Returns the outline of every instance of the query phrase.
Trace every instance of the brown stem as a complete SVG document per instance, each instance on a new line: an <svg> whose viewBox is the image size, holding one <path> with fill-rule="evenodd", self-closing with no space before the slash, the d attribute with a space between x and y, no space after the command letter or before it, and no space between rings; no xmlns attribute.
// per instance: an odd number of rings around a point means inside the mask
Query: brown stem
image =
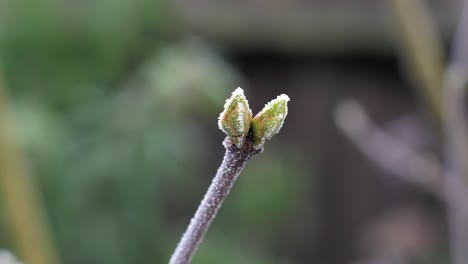
<svg viewBox="0 0 468 264"><path fill-rule="evenodd" d="M468 259L468 252L466 249L468 242L468 228L467 230L468 218L466 199L468 192L468 141L465 100L467 80L466 74L468 70L468 51L467 47L468 41L468 1L464 1L462 15L455 33L451 53L450 61L445 74L445 80L443 94L444 110L446 114L445 121L446 149L445 147L446 160L448 167L456 173L446 175L445 180L445 190L450 201L447 208L447 215L449 227L452 261L452 263L457 264L467 263Z"/></svg>
<svg viewBox="0 0 468 264"><path fill-rule="evenodd" d="M375 163L381 168L402 179L418 186L431 193L438 198L445 201L445 195L441 187L442 181L442 174L445 169L432 155L418 151L376 125L371 119L361 104L353 99L346 99L337 106L335 113L335 121L339 130L368 158Z"/></svg>
<svg viewBox="0 0 468 264"><path fill-rule="evenodd" d="M224 158L208 190L198 208L188 227L177 246L168 264L189 264L198 246L201 242L215 216L232 187L235 181L249 160L255 155L262 152L253 148L253 142L250 136L248 136L242 148L237 148L228 137L224 142L226 150Z"/></svg>
<svg viewBox="0 0 468 264"><path fill-rule="evenodd" d="M437 31L433 17L425 1L421 0L414 0L410 1L404 0L388 0L391 13L395 16L395 22L399 35L398 41L400 42L401 58L407 65L407 69L411 77L411 81L415 82L415 87L426 106L433 115L440 128L442 124L444 116L441 97L441 88L444 63L443 43Z"/></svg>

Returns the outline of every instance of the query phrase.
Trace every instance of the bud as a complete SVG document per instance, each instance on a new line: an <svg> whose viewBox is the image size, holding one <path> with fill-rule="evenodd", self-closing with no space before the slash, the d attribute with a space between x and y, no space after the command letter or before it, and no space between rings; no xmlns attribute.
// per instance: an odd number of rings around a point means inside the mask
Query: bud
<svg viewBox="0 0 468 264"><path fill-rule="evenodd" d="M252 127L254 144L254 148L261 149L266 141L272 138L276 134L278 133L282 126L286 117L288 111L287 107L287 103L290 99L287 95L282 94L267 104L252 120Z"/></svg>
<svg viewBox="0 0 468 264"><path fill-rule="evenodd" d="M252 118L252 114L243 90L239 87L233 92L231 97L226 100L224 107L224 111L220 114L218 122L219 127L234 143L238 148L242 147L245 141L245 137L246 137L249 131Z"/></svg>

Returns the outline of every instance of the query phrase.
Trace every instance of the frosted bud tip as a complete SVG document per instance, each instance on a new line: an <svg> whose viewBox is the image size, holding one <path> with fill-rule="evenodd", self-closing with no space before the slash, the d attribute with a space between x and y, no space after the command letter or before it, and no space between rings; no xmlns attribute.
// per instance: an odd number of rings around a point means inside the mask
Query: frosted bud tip
<svg viewBox="0 0 468 264"><path fill-rule="evenodd" d="M231 139L238 148L242 147L245 141L245 137L246 137L249 131L252 118L252 114L243 90L243 89L239 87L235 89L230 98L226 100L223 111L220 115L218 121L219 128Z"/></svg>
<svg viewBox="0 0 468 264"><path fill-rule="evenodd" d="M287 104L291 99L285 94L281 94L275 99L266 104L264 108L252 119L252 127L254 144L254 148L261 149L266 141L272 138L276 134L278 133L281 128L288 113Z"/></svg>

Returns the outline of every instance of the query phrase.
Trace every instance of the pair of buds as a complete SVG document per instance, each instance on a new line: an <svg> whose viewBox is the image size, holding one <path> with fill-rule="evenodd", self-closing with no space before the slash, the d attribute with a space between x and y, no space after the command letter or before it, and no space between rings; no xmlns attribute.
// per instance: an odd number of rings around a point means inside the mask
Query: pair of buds
<svg viewBox="0 0 468 264"><path fill-rule="evenodd" d="M254 148L258 150L262 149L265 142L270 139L279 132L283 124L287 114L287 102L290 100L288 96L284 94L279 95L277 98L269 102L256 116L252 118L252 112L249 106L243 90L239 87L233 92L231 97L227 99L224 106L224 110L220 115L218 122L219 127L234 143L239 148L243 147L244 141L251 128L253 138Z"/></svg>

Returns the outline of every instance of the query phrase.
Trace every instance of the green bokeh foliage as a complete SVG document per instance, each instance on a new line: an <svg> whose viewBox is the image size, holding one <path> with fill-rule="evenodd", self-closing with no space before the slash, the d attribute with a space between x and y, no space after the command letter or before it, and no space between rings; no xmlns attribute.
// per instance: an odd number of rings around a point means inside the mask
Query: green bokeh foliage
<svg viewBox="0 0 468 264"><path fill-rule="evenodd" d="M203 160L204 143L213 141L204 130L203 123L215 123L226 97L239 83L239 76L212 48L179 34L165 2L152 0L107 0L85 1L57 0L0 0L0 58L9 85L15 124L30 162L30 169L39 179L52 229L65 264L97 263L166 263L188 219L174 212L181 208L189 215L195 209L183 204L197 204L201 197L197 192L192 193L193 185L203 190L209 186L200 184L199 179L206 176L202 165L217 163L221 160ZM283 178L288 164L271 161L276 166L267 171L259 171L250 174L265 175L252 181L252 185L267 181L262 192L251 186L240 184L213 233L209 235L201 251L198 263L217 263L227 255L232 263L281 263L264 253L248 250L246 246L236 245L234 253L230 249L232 242L216 243L217 235L224 232L235 234L224 224L229 216L244 220L237 222L236 234L246 234L250 229L245 226L260 226L268 222L263 233L268 233L267 228L280 225L285 214L277 215L278 210L290 210L300 195L294 192L294 183ZM2 210L0 216L1 231L6 235L0 237L0 247L15 251ZM264 208L260 211L254 210L252 204ZM272 238L264 234L263 241Z"/></svg>

